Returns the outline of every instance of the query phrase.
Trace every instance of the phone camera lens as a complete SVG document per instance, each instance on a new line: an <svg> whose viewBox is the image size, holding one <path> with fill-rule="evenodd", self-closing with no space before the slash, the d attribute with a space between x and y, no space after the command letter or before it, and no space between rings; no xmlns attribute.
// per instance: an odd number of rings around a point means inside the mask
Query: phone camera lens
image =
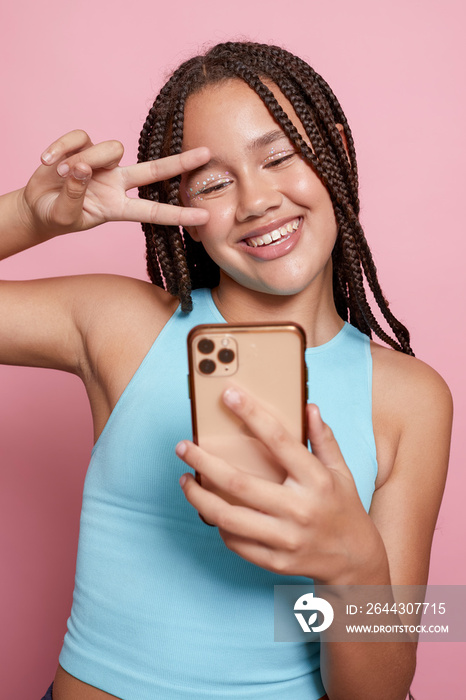
<svg viewBox="0 0 466 700"><path fill-rule="evenodd" d="M199 369L201 373L205 374L209 374L213 373L216 367L215 362L206 358L199 363ZM207 341L210 342L212 341Z"/></svg>
<svg viewBox="0 0 466 700"><path fill-rule="evenodd" d="M203 354L207 354L211 353L214 349L214 345L213 341L207 338L202 338L199 342L197 347L198 347L199 352Z"/></svg>
<svg viewBox="0 0 466 700"><path fill-rule="evenodd" d="M224 348L219 351L218 356L219 361L225 364L230 363L234 360L235 354L232 349Z"/></svg>

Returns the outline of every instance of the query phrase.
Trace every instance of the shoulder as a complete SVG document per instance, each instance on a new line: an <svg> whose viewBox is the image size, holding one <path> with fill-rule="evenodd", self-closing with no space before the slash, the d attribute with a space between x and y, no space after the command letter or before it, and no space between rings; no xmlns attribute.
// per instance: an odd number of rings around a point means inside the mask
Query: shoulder
<svg viewBox="0 0 466 700"><path fill-rule="evenodd" d="M90 275L77 278L75 283L79 285L75 308L76 322L81 331L89 370L93 376L97 367L102 368L102 364L120 366L126 356L130 365L138 364L178 306L178 300L163 290L148 282L132 278L110 275Z"/></svg>
<svg viewBox="0 0 466 700"><path fill-rule="evenodd" d="M130 317L134 322L148 314L154 319L159 318L163 321L173 313L178 304L178 300L162 289L146 281L123 276L100 274L93 274L74 278L74 283L79 288L76 297L77 305L76 314L83 313L82 325L86 325L90 329L103 324L107 326L111 324L115 331L122 325L126 326Z"/></svg>
<svg viewBox="0 0 466 700"><path fill-rule="evenodd" d="M403 413L403 405L407 411L412 407L423 402L427 399L439 401L446 405L451 405L451 393L445 381L437 371L419 359L380 345L371 341L371 350L373 365L374 392L383 392L386 401L402 402L399 413Z"/></svg>
<svg viewBox="0 0 466 700"><path fill-rule="evenodd" d="M78 282L79 286L77 315L84 349L80 375L86 387L93 414L95 438L98 437L117 401L161 331L178 306L178 300L163 290L150 283L135 279L108 275L92 275L81 278Z"/></svg>
<svg viewBox="0 0 466 700"><path fill-rule="evenodd" d="M385 481L390 474L401 445L406 449L406 444L428 439L429 435L445 441L450 434L452 417L452 399L450 391L446 383L439 373L421 360L371 342L371 350L373 362L373 419L379 466L379 485Z"/></svg>

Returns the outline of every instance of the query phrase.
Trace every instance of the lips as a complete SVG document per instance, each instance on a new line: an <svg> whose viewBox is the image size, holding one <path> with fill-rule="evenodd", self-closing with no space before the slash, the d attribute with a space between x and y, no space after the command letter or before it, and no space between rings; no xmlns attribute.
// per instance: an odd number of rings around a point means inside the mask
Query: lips
<svg viewBox="0 0 466 700"><path fill-rule="evenodd" d="M291 234L298 229L300 222L300 218L294 219L296 220L291 221L286 224L261 235L249 237L245 240L246 244L251 247L258 247L272 245L278 241L289 236Z"/></svg>
<svg viewBox="0 0 466 700"><path fill-rule="evenodd" d="M265 226L257 228L241 240L241 244L249 255L262 260L271 260L285 255L292 250L300 238L303 219L301 216L294 219L285 219L277 220Z"/></svg>

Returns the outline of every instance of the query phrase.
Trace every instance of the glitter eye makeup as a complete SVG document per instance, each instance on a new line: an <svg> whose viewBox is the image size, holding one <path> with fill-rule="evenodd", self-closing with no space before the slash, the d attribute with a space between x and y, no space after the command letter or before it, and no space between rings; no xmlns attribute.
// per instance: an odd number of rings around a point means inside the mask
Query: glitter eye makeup
<svg viewBox="0 0 466 700"><path fill-rule="evenodd" d="M206 175L203 179L191 184L193 185L185 189L188 200L192 203L194 201L202 201L204 196L213 192L222 190L222 186L230 182L231 178L229 172L227 171L224 173L219 173L216 175L212 174Z"/></svg>
<svg viewBox="0 0 466 700"><path fill-rule="evenodd" d="M296 150L293 148L282 150L277 150L273 147L265 160L263 165L267 165L272 163L281 161L283 159L296 154Z"/></svg>

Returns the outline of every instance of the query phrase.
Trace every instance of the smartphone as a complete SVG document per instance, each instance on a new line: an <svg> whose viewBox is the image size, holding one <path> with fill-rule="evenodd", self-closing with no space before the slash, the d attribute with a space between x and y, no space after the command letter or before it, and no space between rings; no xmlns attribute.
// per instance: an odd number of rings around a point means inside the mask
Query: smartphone
<svg viewBox="0 0 466 700"><path fill-rule="evenodd" d="M286 478L285 470L275 462L269 451L224 404L222 397L226 387L235 386L243 388L252 395L289 430L296 439L307 445L305 413L307 398L307 375L305 359L305 331L296 323L246 324L241 325L223 324L200 325L193 328L188 336L189 385L194 442L210 453L224 459L242 470L281 484ZM215 492L219 492L203 476L201 485ZM230 502L231 498L220 494Z"/></svg>

